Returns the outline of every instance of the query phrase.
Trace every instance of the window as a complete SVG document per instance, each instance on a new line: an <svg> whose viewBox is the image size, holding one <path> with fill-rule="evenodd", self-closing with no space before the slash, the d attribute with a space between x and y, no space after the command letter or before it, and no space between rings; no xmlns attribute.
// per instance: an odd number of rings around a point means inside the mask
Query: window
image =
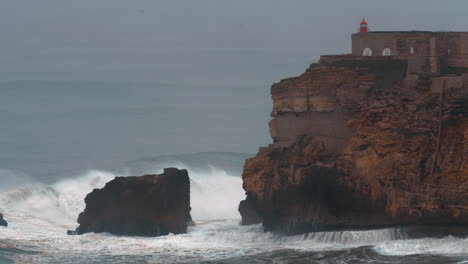
<svg viewBox="0 0 468 264"><path fill-rule="evenodd" d="M382 52L382 55L385 56L391 56L391 50L389 48L385 48Z"/></svg>
<svg viewBox="0 0 468 264"><path fill-rule="evenodd" d="M372 56L372 50L369 48L365 48L363 51L363 56Z"/></svg>
<svg viewBox="0 0 468 264"><path fill-rule="evenodd" d="M450 57L451 53L451 49L448 49L447 53Z"/></svg>
<svg viewBox="0 0 468 264"><path fill-rule="evenodd" d="M410 54L414 54L414 48L412 46L410 49Z"/></svg>

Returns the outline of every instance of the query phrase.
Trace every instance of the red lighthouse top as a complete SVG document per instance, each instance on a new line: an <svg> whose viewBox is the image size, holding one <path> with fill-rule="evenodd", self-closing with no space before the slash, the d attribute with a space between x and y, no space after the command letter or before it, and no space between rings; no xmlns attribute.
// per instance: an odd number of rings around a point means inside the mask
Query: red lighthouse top
<svg viewBox="0 0 468 264"><path fill-rule="evenodd" d="M363 18L360 24L360 31L358 32L363 33L368 33L368 25L364 18Z"/></svg>

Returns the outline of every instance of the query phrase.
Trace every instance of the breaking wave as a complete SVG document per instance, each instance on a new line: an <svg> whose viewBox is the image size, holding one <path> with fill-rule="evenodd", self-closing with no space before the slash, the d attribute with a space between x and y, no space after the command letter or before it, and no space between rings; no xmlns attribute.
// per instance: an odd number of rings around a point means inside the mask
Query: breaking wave
<svg viewBox="0 0 468 264"><path fill-rule="evenodd" d="M409 239L405 231L398 228L390 228L362 231L319 232L302 235L288 236L264 232L261 225L239 226L238 202L245 197L242 185L240 159L245 158L241 155L233 155L234 164L228 165L229 154L204 154L184 155L181 159L174 156L136 161L123 169L124 173L110 172L94 170L48 185L37 182L32 178L21 173L4 170L0 170L0 177L5 183L0 191L0 209L9 223L9 228L0 228L0 261L2 257L2 248L14 248L21 253L26 262L39 263L54 263L97 262L101 256L114 256L116 261L126 262L141 258L142 262L167 263L210 261L247 256L261 256L289 250L295 254L302 252L330 252L339 251L348 254L362 254L355 250L362 246L382 256L434 255L458 257L457 261L462 261L468 258L468 239L454 237ZM139 175L147 173L161 173L164 167L187 168L191 181L191 198L192 216L197 224L190 227L187 234L152 238L130 237L120 237L107 234L87 234L80 236L66 236L66 230L75 228L77 216L84 208L84 197L95 188L101 188L117 175ZM203 166L192 166L199 160L204 160ZM26 253L30 249L41 252L40 254ZM218 164L212 160L221 160L223 165ZM3 257L13 254L10 249Z"/></svg>
<svg viewBox="0 0 468 264"><path fill-rule="evenodd" d="M49 185L43 184L22 173L5 170L0 170L0 177L4 183L0 195L0 209L14 221L15 215L30 216L38 220L60 225L75 225L78 214L84 210L84 197L95 188L101 188L109 181L121 173L92 170L75 177L65 179ZM210 164L194 169L179 160L166 160L155 162L153 168L147 164L143 173L161 173L164 167L174 167L187 169L191 180L191 198L192 216L194 220L240 219L237 209L238 202L245 197L239 170L237 175L231 174ZM126 174L137 175L131 168L125 168Z"/></svg>
<svg viewBox="0 0 468 264"><path fill-rule="evenodd" d="M63 180L51 185L46 185L32 180L28 185L23 184L21 187L11 189L0 193L0 208L4 210L5 215L14 221L16 216L24 217L28 216L33 217L35 221L42 221L60 225L69 225L75 223L78 215L84 208L84 197L95 188L102 188L106 183L115 177L113 173L100 171L89 171L78 177Z"/></svg>

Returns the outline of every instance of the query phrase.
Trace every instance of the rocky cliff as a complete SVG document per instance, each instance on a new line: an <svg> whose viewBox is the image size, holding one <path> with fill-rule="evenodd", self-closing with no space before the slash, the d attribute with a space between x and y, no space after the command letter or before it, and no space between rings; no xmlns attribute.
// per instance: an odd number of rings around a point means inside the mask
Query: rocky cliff
<svg viewBox="0 0 468 264"><path fill-rule="evenodd" d="M191 222L190 209L190 183L187 171L169 168L159 175L148 175L137 177L118 177L107 183L103 189L96 189L85 197L86 207L84 212L79 215L78 222L80 226L72 234L81 234L91 232L107 232L118 235L155 236L166 235L170 233L178 234L187 232L187 224Z"/></svg>
<svg viewBox="0 0 468 264"><path fill-rule="evenodd" d="M2 214L0 212L0 226L6 226L4 227L8 226L8 224L4 219Z"/></svg>
<svg viewBox="0 0 468 264"><path fill-rule="evenodd" d="M321 58L320 63L312 64L302 76L286 79L273 85L271 89L273 108L270 128L273 144L266 148L261 148L257 156L246 161L243 173L243 186L247 195L242 208L252 208L262 217L265 230L285 231L291 233L346 228L369 228L394 225L429 224L440 225L468 225L468 75L417 75L408 73L405 61L389 58L368 58L331 56ZM242 210L243 223L257 223L251 211Z"/></svg>

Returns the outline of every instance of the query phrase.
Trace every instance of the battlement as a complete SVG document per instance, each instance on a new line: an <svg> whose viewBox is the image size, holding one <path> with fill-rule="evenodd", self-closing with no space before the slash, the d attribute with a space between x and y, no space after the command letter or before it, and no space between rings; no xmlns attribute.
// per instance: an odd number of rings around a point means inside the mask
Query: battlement
<svg viewBox="0 0 468 264"><path fill-rule="evenodd" d="M394 57L408 62L408 72L421 73L437 73L444 72L451 68L468 68L468 32L443 32L421 31L371 31L357 33L352 35L352 55L359 57Z"/></svg>
<svg viewBox="0 0 468 264"><path fill-rule="evenodd" d="M352 54L343 54L339 55L321 55L320 58L319 63L323 65L336 66L339 64L350 66L352 64L372 63L385 62L397 62L401 63L406 61L406 59L395 56L360 56Z"/></svg>

